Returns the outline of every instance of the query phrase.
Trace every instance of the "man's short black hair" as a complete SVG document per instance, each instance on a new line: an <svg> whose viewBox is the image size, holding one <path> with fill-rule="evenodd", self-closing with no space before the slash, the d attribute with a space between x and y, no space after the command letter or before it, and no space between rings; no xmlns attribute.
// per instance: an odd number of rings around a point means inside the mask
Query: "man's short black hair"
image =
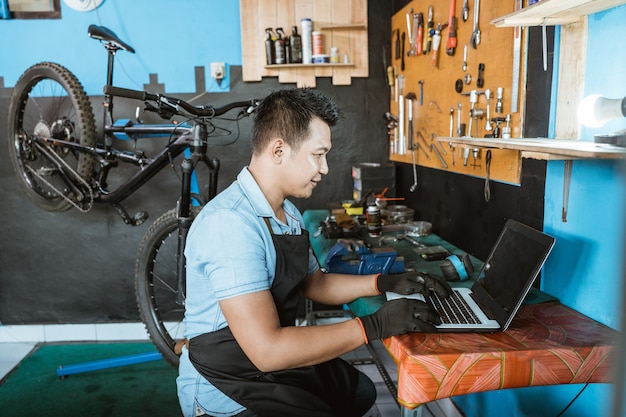
<svg viewBox="0 0 626 417"><path fill-rule="evenodd" d="M256 154L262 151L273 138L280 137L294 150L298 150L300 146L309 136L309 126L315 116L331 127L335 125L339 118L339 111L333 100L318 91L311 88L293 88L280 90L273 92L263 99L256 111L255 120L252 135L253 152Z"/></svg>

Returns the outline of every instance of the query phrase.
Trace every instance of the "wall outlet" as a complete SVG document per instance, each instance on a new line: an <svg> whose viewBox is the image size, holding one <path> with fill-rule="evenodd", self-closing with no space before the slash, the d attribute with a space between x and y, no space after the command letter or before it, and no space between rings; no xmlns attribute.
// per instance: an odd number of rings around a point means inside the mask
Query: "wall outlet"
<svg viewBox="0 0 626 417"><path fill-rule="evenodd" d="M224 78L225 74L225 63L221 62L214 62L210 64L211 72L211 77L217 80L220 80Z"/></svg>

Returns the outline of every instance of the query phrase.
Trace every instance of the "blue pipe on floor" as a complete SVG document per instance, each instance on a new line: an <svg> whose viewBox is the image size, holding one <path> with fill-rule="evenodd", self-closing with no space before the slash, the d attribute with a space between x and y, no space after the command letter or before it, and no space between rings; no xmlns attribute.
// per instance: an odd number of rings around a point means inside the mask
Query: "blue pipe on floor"
<svg viewBox="0 0 626 417"><path fill-rule="evenodd" d="M143 353L114 358L88 362L78 364L58 367L56 372L58 377L63 377L68 375L104 369L121 366L125 366L159 360L163 359L161 353L157 352L151 352L147 353Z"/></svg>

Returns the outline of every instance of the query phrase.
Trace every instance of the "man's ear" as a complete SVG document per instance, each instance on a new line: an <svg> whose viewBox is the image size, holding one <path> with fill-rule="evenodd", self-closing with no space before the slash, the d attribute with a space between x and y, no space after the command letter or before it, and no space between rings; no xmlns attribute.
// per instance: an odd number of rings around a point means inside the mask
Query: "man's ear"
<svg viewBox="0 0 626 417"><path fill-rule="evenodd" d="M272 159L275 163L280 163L285 155L285 153L287 146L286 142L281 138L276 138L272 140L272 141L269 147L270 152Z"/></svg>

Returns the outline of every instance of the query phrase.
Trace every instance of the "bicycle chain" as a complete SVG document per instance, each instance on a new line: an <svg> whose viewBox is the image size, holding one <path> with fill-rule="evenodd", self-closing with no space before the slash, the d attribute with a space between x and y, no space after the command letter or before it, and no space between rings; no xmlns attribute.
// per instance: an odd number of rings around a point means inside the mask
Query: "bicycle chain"
<svg viewBox="0 0 626 417"><path fill-rule="evenodd" d="M82 186L89 191L89 196L87 206L87 208L83 208L69 197L65 195L62 191L58 189L49 182L41 175L28 165L26 166L30 172L38 178L60 196L67 201L73 206L83 213L87 213L93 206L94 197L92 189L87 181L75 172L75 171L66 161L59 157L58 159L76 178L80 182Z"/></svg>

